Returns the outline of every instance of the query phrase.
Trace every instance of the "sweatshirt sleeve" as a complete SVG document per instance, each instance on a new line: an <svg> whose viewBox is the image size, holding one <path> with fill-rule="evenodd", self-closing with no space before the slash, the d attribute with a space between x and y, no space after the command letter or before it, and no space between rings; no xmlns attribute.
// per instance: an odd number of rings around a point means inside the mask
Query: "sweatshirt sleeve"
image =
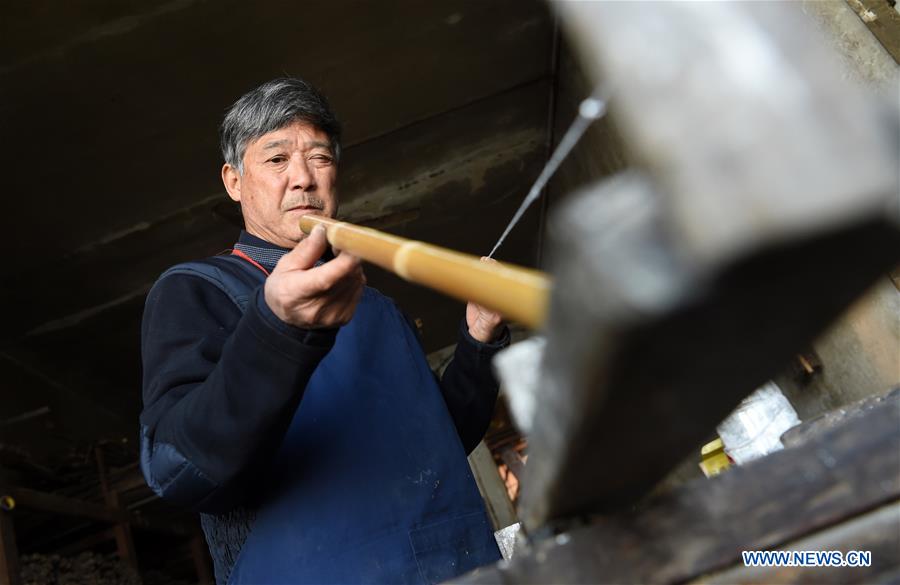
<svg viewBox="0 0 900 585"><path fill-rule="evenodd" d="M499 384L494 375L491 366L493 355L510 344L510 331L506 326L498 339L491 343L482 343L471 336L463 318L458 335L458 340L453 359L444 372L440 382L441 390L450 413L467 454L474 450L483 437L492 418L498 394Z"/></svg>
<svg viewBox="0 0 900 585"><path fill-rule="evenodd" d="M167 500L206 513L222 513L242 503L247 492L248 480L271 460L282 441L309 380L319 363L333 346L337 330L304 330L281 322L264 302L261 285L255 290L243 314L221 289L193 275L171 275L157 282L148 295L142 326L143 391L144 408L141 414L141 465L146 481L156 493Z"/></svg>

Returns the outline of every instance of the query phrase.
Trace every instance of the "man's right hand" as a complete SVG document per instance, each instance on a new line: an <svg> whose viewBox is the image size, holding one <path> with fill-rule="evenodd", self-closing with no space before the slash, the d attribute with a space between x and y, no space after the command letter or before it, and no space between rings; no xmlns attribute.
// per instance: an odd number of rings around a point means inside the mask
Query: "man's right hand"
<svg viewBox="0 0 900 585"><path fill-rule="evenodd" d="M277 317L287 323L305 329L332 328L347 324L352 317L366 282L359 258L340 251L333 260L318 267L314 267L328 246L323 226L316 226L308 237L301 241L293 250L282 257L266 281L264 288L265 302Z"/></svg>

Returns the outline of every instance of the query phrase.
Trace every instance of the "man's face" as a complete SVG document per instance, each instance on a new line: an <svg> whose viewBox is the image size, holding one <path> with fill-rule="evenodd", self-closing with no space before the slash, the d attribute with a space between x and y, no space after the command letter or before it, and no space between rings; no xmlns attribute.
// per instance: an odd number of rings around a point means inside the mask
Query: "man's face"
<svg viewBox="0 0 900 585"><path fill-rule="evenodd" d="M243 158L244 170L243 175L226 163L222 170L222 177L230 197L241 204L245 225L248 232L279 246L292 248L305 236L299 227L299 218L307 213L334 217L337 209L336 178L337 168L327 134L307 123L298 121L288 126L266 134L248 144Z"/></svg>

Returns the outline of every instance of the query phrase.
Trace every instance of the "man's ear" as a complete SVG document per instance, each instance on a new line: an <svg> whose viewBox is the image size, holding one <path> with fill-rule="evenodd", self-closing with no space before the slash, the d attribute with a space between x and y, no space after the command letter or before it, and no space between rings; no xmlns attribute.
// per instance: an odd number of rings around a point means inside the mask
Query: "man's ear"
<svg viewBox="0 0 900 585"><path fill-rule="evenodd" d="M241 176L237 169L227 163L222 166L221 176L223 183L230 198L236 202L241 202Z"/></svg>

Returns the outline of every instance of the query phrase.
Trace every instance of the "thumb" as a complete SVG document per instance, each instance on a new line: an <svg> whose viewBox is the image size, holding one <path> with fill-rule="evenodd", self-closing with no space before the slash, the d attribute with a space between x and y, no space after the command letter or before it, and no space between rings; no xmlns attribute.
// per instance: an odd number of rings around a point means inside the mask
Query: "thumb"
<svg viewBox="0 0 900 585"><path fill-rule="evenodd" d="M311 268L321 257L327 246L326 230L324 226L316 225L308 237L303 240L290 252L282 257L278 264L284 269L293 270L303 270Z"/></svg>

